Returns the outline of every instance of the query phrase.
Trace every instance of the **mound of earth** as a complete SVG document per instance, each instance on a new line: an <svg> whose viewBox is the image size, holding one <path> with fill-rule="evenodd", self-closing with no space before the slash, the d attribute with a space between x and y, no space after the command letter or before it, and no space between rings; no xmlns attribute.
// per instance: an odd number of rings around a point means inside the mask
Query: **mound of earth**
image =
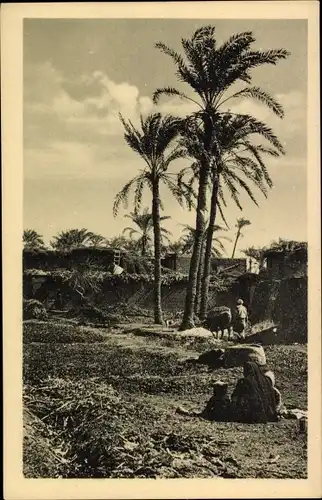
<svg viewBox="0 0 322 500"><path fill-rule="evenodd" d="M209 338L213 338L213 333L208 330L202 327L196 327L191 329L185 330L180 332L180 336L192 337Z"/></svg>

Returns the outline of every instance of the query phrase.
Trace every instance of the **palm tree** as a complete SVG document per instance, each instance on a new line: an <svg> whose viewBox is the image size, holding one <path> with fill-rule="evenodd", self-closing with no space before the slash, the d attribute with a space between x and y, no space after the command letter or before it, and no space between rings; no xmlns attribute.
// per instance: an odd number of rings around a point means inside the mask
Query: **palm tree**
<svg viewBox="0 0 322 500"><path fill-rule="evenodd" d="M71 229L60 232L56 237L55 235L52 241L51 240L51 245L54 249L67 251L76 248L87 246L91 240L93 233L84 228L80 229Z"/></svg>
<svg viewBox="0 0 322 500"><path fill-rule="evenodd" d="M128 251L135 251L136 249L136 242L126 237L122 234L109 239L108 244L110 248L118 249Z"/></svg>
<svg viewBox="0 0 322 500"><path fill-rule="evenodd" d="M183 244L182 239L179 239L179 240L172 242L171 242L164 246L163 251L164 249L164 253L169 253L182 254L184 245Z"/></svg>
<svg viewBox="0 0 322 500"><path fill-rule="evenodd" d="M45 246L43 239L43 237L36 231L32 229L27 229L23 231L23 239L24 249L27 250L31 250L38 249L46 247Z"/></svg>
<svg viewBox="0 0 322 500"><path fill-rule="evenodd" d="M250 97L265 103L279 115L282 115L282 109L278 102L274 99L261 88L250 86L251 80L251 70L264 64L275 64L281 59L285 59L288 55L288 51L281 49L264 51L250 49L255 40L251 32L240 33L232 36L219 47L215 38L215 26L205 26L195 31L191 39L182 39L182 43L185 59L178 53L163 43L157 43L157 47L163 52L171 57L176 66L178 79L182 82L188 84L195 94L195 99L171 87L159 88L154 94L155 103L162 94L191 101L196 105L196 111L192 116L202 134L202 149L199 154L199 180L196 222L196 235L191 262L189 276L189 285L187 291L184 314L181 329L189 328L194 326L193 319L199 261L205 224L206 200L207 187L211 169L210 164L214 157L215 162L219 160L221 151L216 134L216 123L223 112L221 107L231 99L246 98ZM246 85L240 90L226 97L226 93L236 82L242 82ZM216 152L215 156L210 152L215 145Z"/></svg>
<svg viewBox="0 0 322 500"><path fill-rule="evenodd" d="M256 247L252 246L242 250L242 252L245 256L249 258L250 261L249 272L253 272L253 262L255 261L258 265L259 269L261 268L263 261L263 254L265 250L265 248L261 247Z"/></svg>
<svg viewBox="0 0 322 500"><path fill-rule="evenodd" d="M151 234L153 231L153 217L148 208L145 208L141 214L136 212L132 212L125 216L130 219L139 228L137 229L130 227L124 228L123 232L124 236L127 232L131 238L135 235L139 235L138 241L136 239L136 244L141 253L142 256L146 256L147 253L152 242L152 238ZM160 227L161 238L161 242L165 239L169 241L169 235L171 234L166 228ZM161 216L160 219L160 223L165 220L170 219L170 216Z"/></svg>
<svg viewBox="0 0 322 500"><path fill-rule="evenodd" d="M267 188L271 188L273 184L262 157L263 154L277 157L284 152L282 145L273 132L266 124L248 115L234 115L224 114L217 123L217 139L220 145L221 155L214 168L212 174L213 179L211 200L210 217L207 240L201 299L200 315L201 319L205 318L207 310L210 272L211 245L213 229L216 218L217 206L223 218L223 210L222 206L226 206L224 190L228 191L233 201L237 204L238 208L242 209L239 199L239 190L242 189L253 202L259 206L252 187L256 188L267 198ZM254 135L264 138L270 147L252 143L250 138Z"/></svg>
<svg viewBox="0 0 322 500"><path fill-rule="evenodd" d="M234 258L237 245L237 243L240 237L243 236L242 231L243 228L251 224L251 223L249 220L242 217L237 219L237 222L235 227L237 228L236 236L235 240L232 254L231 258L233 259Z"/></svg>
<svg viewBox="0 0 322 500"><path fill-rule="evenodd" d="M108 244L107 239L103 236L99 234L92 233L90 237L88 238L87 243L92 247L100 247L105 246Z"/></svg>
<svg viewBox="0 0 322 500"><path fill-rule="evenodd" d="M145 166L136 177L130 180L116 196L113 212L116 217L121 202L126 203L131 189L135 187L134 205L136 213L140 209L143 191L144 187L148 187L152 194L152 209L154 240L154 263L155 297L154 319L157 324L163 324L161 304L161 243L160 210L162 208L160 196L160 183L165 184L180 203L183 204L185 194L179 188L173 177L167 170L171 162L183 156L183 151L178 147L173 147L179 131L180 120L167 115L163 116L159 113L153 113L145 118L141 117L141 131L135 128L131 121L126 122L120 114L120 118L125 130L124 138L131 149L135 152L144 160Z"/></svg>
<svg viewBox="0 0 322 500"><path fill-rule="evenodd" d="M258 206L256 198L250 183L267 197L267 187L271 188L273 184L262 158L262 154L277 156L284 153L283 146L270 128L264 123L248 115L237 115L223 114L217 122L217 141L220 145L221 155L217 161L212 163L212 169L210 173L209 183L211 191L210 213L205 253L201 295L200 318L204 319L206 315L208 299L208 293L210 280L212 243L217 211L217 207L223 220L228 228L228 225L223 212L223 207L227 206L224 191L228 192L238 208L242 209L239 199L239 188L243 189L253 202ZM195 130L192 144L185 136L180 142L181 146L187 148L187 155L192 157L194 161L192 165L183 169L179 175L179 184L186 173L191 174L187 185L192 185L194 181L198 180L200 168L198 159L203 147L201 130ZM250 139L253 134L264 138L271 147L266 147L261 144L254 145ZM214 158L216 154L215 148L211 151Z"/></svg>

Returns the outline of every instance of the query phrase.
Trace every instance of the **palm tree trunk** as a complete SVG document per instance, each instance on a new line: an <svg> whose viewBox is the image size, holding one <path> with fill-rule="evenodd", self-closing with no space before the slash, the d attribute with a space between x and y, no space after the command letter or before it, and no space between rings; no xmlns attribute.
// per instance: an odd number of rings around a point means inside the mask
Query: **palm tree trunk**
<svg viewBox="0 0 322 500"><path fill-rule="evenodd" d="M218 179L215 179L213 185L211 201L209 224L208 227L206 244L204 266L201 289L200 313L199 315L201 320L204 320L206 316L208 303L208 298L210 278L211 270L212 248L214 228L215 224L216 216L217 203L218 189Z"/></svg>
<svg viewBox="0 0 322 500"><path fill-rule="evenodd" d="M201 288L202 280L204 265L204 256L205 258L204 246L202 245L198 269L197 280L196 298L195 303L195 313L198 317L199 313L201 296Z"/></svg>
<svg viewBox="0 0 322 500"><path fill-rule="evenodd" d="M141 255L143 258L146 254L146 240L144 235L143 234L142 240Z"/></svg>
<svg viewBox="0 0 322 500"><path fill-rule="evenodd" d="M197 278L201 252L204 235L207 192L207 188L209 169L208 164L205 162L200 171L198 197L196 219L196 227L195 238L192 255L190 263L189 276L189 280L187 289L183 319L179 329L180 331L194 327L194 309L196 297L197 285Z"/></svg>
<svg viewBox="0 0 322 500"><path fill-rule="evenodd" d="M240 235L240 229L238 229L236 236L236 237L234 245L232 254L231 258L234 258L237 245L238 240Z"/></svg>
<svg viewBox="0 0 322 500"><path fill-rule="evenodd" d="M163 324L163 320L161 302L161 240L160 217L160 203L159 184L157 179L154 183L152 193L153 191L152 208L153 223L154 233L154 320L155 324Z"/></svg>

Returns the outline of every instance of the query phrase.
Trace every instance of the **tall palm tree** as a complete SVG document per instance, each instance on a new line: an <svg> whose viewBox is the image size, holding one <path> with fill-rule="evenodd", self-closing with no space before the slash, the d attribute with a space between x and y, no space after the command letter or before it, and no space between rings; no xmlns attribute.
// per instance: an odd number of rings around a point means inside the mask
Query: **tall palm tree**
<svg viewBox="0 0 322 500"><path fill-rule="evenodd" d="M142 256L146 256L147 252L148 252L152 242L153 224L153 217L151 213L148 208L145 208L142 213L132 212L124 216L128 218L136 225L138 229L133 228L129 227L124 228L123 233L124 234L128 233L131 239L134 235L138 235L140 237L136 240L136 244L141 253ZM163 227L160 227L161 238L161 242L165 240L169 241L169 235L171 235L170 231L169 231ZM160 223L165 220L170 219L170 216L160 216Z"/></svg>
<svg viewBox="0 0 322 500"><path fill-rule="evenodd" d="M172 87L167 87L156 90L153 101L157 102L161 95L175 96L193 102L196 106L196 112L192 115L202 132L203 138L203 147L199 159L200 168L196 220L196 236L191 261L188 286L183 319L180 329L193 327L194 304L196 295L197 277L203 235L205 226L206 196L211 167L210 166L213 156L210 151L213 143L216 147L215 159L220 158L220 147L216 135L216 125L219 115L224 112L222 107L228 100L248 97L256 99L266 104L278 114L282 114L282 109L278 102L261 88L250 86L251 80L251 70L264 64L275 64L281 59L285 59L288 55L288 51L281 49L264 51L260 50L252 50L251 46L256 41L251 32L240 33L232 36L219 47L215 38L215 26L205 26L195 31L190 39L181 39L185 58L163 43L157 43L157 47L163 52L171 57L176 66L178 79L189 86L195 94L194 98ZM247 85L227 97L227 92L237 81Z"/></svg>
<svg viewBox="0 0 322 500"><path fill-rule="evenodd" d="M45 244L44 245L43 237L36 231L32 229L27 229L23 231L23 239L24 249L27 250L32 250L37 249L44 248Z"/></svg>
<svg viewBox="0 0 322 500"><path fill-rule="evenodd" d="M239 189L244 190L254 203L258 205L253 189L257 188L266 198L267 194L267 188L271 188L273 184L262 158L262 154L277 156L284 153L283 146L270 128L264 123L248 115L240 115L224 114L217 121L216 129L217 141L220 145L221 156L211 163L212 167L209 179L209 184L211 192L210 213L206 239L206 243L202 283L200 318L204 319L206 315L211 268L211 262L212 242L216 219L217 207L224 222L228 228L228 225L222 209L227 206L225 196L227 191L240 210L242 209L239 198ZM194 160L191 166L183 169L179 175L179 184L187 172L191 178L186 182L190 185L199 178L200 168L199 159L203 146L202 132L195 128L193 143L185 136L180 142L181 146L187 148L187 155ZM270 147L252 143L250 138L254 135L264 138ZM216 144L210 151L215 159L216 151Z"/></svg>
<svg viewBox="0 0 322 500"><path fill-rule="evenodd" d="M54 249L59 250L70 250L88 245L90 241L93 236L93 233L84 228L80 229L72 229L61 231L56 237L55 235L52 241L51 240L51 245Z"/></svg>
<svg viewBox="0 0 322 500"><path fill-rule="evenodd" d="M134 205L136 213L140 209L143 190L146 186L152 193L152 209L154 240L154 270L155 288L154 319L156 324L162 324L163 320L161 304L161 243L160 210L162 206L160 196L160 183L165 184L176 198L180 204L184 204L184 194L178 187L174 178L167 170L171 162L183 156L183 152L181 148L174 146L174 142L178 135L181 121L168 115L163 116L159 113L153 113L145 118L141 117L141 130L136 129L131 121L126 122L121 115L120 118L125 130L124 136L127 143L133 151L140 155L145 165L138 175L131 179L116 196L113 210L116 217L121 201L126 205L131 188L135 188Z"/></svg>
<svg viewBox="0 0 322 500"><path fill-rule="evenodd" d="M267 198L267 189L272 187L273 183L266 168L262 155L278 156L284 153L283 146L270 128L264 123L248 115L234 115L224 114L217 123L217 139L220 145L221 155L215 164L212 174L213 179L210 209L210 218L207 239L201 298L200 317L205 318L207 310L210 275L211 241L216 218L217 207L219 207L222 216L222 205L226 206L224 190L228 191L232 199L241 210L238 190L242 189L258 207L257 200L253 188L257 189ZM270 147L251 142L252 135L263 137Z"/></svg>
<svg viewBox="0 0 322 500"><path fill-rule="evenodd" d="M251 224L251 223L249 220L242 217L237 219L237 222L235 227L237 228L236 236L235 240L232 254L231 258L234 258L237 245L237 243L240 237L243 236L242 231L243 228Z"/></svg>

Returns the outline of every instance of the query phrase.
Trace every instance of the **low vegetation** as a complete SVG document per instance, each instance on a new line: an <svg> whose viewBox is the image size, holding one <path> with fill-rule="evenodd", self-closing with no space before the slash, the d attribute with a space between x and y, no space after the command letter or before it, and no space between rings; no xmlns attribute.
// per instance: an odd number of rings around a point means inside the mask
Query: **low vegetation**
<svg viewBox="0 0 322 500"><path fill-rule="evenodd" d="M219 378L228 382L231 391L241 373L241 368L212 370L203 365L196 365L186 361L211 348L211 340L175 339L179 336L139 336L119 330L111 331L79 327L62 323L29 321L24 326L24 467L25 477L103 477L116 478L147 477L154 478L227 477L306 478L306 436L299 433L296 421L282 421L276 424L258 425L215 423L178 415L175 411L178 405L200 410L211 394L212 381ZM287 406L306 408L307 353L304 345L273 346L265 347L269 366L273 369Z"/></svg>
<svg viewBox="0 0 322 500"><path fill-rule="evenodd" d="M32 319L43 320L47 320L48 317L46 309L43 304L39 301L34 299L26 300L24 298L23 303L23 319L26 320Z"/></svg>

